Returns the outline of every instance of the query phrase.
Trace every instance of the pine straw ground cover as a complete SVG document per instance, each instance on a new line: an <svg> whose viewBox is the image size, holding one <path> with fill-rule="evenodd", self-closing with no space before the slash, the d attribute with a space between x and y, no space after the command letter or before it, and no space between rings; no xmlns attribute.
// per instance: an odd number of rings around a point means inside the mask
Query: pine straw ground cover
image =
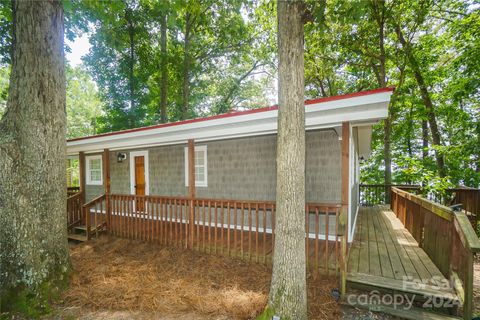
<svg viewBox="0 0 480 320"><path fill-rule="evenodd" d="M104 237L97 240L71 247L71 257L74 271L70 287L65 293L59 310L76 310L74 317L91 312L131 312L128 314L139 314L138 318L148 318L141 315L153 314L170 317L194 318L196 317L218 319L254 319L263 309L266 303L271 276L271 268L261 264L249 263L243 260L200 253L190 250L115 238ZM338 319L340 315L340 307L330 295L331 289L338 285L334 279L310 275L308 279L309 319Z"/></svg>

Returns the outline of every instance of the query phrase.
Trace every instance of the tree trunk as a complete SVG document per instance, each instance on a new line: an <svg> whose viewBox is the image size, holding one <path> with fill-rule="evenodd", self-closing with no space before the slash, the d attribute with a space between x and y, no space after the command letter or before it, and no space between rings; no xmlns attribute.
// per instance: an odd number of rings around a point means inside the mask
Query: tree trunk
<svg viewBox="0 0 480 320"><path fill-rule="evenodd" d="M427 159L428 155L428 137L429 139L428 130L428 123L426 120L422 120L422 158L424 162Z"/></svg>
<svg viewBox="0 0 480 320"><path fill-rule="evenodd" d="M279 77L279 94L278 99L279 105L277 147L277 178L276 199L277 203L272 282L269 297L269 308L283 319L307 319L307 313L305 238L305 119L304 96L304 33L302 17L304 8L302 1L288 0L290 1L279 1L277 5L278 23Z"/></svg>
<svg viewBox="0 0 480 320"><path fill-rule="evenodd" d="M167 60L167 17L165 13L161 16L161 26L160 30L161 36L160 43L161 41L161 63L160 94L160 119L161 123L165 123L168 121L167 114L167 85L168 81Z"/></svg>
<svg viewBox="0 0 480 320"><path fill-rule="evenodd" d="M377 78L379 86L380 88L386 87L386 65L385 42L385 3L382 1L377 1L375 0L371 2L373 13L379 29L378 38L379 51L380 51L378 58L379 66ZM390 203L390 185L392 184L391 155L391 134L392 130L391 128L392 116L391 103L390 103L387 117L384 121L384 164L385 168L384 171L385 199L386 203Z"/></svg>
<svg viewBox="0 0 480 320"><path fill-rule="evenodd" d="M14 299L19 297L18 290L36 294L40 285L56 282L63 279L69 267L69 257L66 226L66 145L65 141L66 133L66 81L64 69L64 34L62 1L15 1L13 13L14 29L12 67L6 113L0 123L0 300L4 299L1 308L13 307Z"/></svg>
<svg viewBox="0 0 480 320"><path fill-rule="evenodd" d="M191 21L191 16L189 12L187 12L185 18L185 29L184 52L183 74L182 97L182 119L187 119L189 112L189 106L190 84L190 66L191 62L190 51L190 41Z"/></svg>
<svg viewBox="0 0 480 320"><path fill-rule="evenodd" d="M405 39L398 23L395 28L399 41L404 49L418 85L427 114L427 119L430 127L432 138L432 146L441 146L441 136L438 127L434 110L434 107L418 63L409 44ZM438 173L441 178L446 177L444 158L441 152L435 149L436 160Z"/></svg>
<svg viewBox="0 0 480 320"><path fill-rule="evenodd" d="M135 35L134 24L132 14L132 9L127 6L125 13L125 18L127 22L128 29L129 43L129 59L128 63L129 71L129 91L130 107L130 111L133 112L135 105L135 77L134 73L135 57L135 46L134 39ZM135 120L131 119L130 127L135 126Z"/></svg>

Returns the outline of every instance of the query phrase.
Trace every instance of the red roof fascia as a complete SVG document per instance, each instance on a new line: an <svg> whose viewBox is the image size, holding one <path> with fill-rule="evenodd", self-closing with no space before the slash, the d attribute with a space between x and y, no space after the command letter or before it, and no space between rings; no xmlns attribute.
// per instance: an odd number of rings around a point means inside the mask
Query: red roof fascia
<svg viewBox="0 0 480 320"><path fill-rule="evenodd" d="M191 119L175 122L161 124L137 128L118 131L95 135L76 138L67 140L69 142L95 138L99 137L103 137L121 134L155 129L186 124L200 122L210 120L226 118L237 116L252 114L269 111L276 110L278 109L278 105L273 105L273 106L234 112L226 113L207 117ZM394 91L394 87L385 87L387 88L382 88L335 96L319 98L305 101L305 105L309 105L326 102L351 98L386 92L390 92Z"/></svg>

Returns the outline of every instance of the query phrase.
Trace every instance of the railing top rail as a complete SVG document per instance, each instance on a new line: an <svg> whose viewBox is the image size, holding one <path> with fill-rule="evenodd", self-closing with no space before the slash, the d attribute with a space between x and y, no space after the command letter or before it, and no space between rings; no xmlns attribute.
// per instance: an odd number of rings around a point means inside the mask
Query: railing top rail
<svg viewBox="0 0 480 320"><path fill-rule="evenodd" d="M104 199L107 196L104 194L102 195L101 195L84 204L83 207L88 207L94 204L94 203Z"/></svg>
<svg viewBox="0 0 480 320"><path fill-rule="evenodd" d="M255 204L268 205L274 205L277 203L274 201L250 200L221 199L207 198L193 198L197 202L204 202L202 201L213 203L217 202L218 203L242 204L250 204L257 205ZM121 197L143 199L141 198L150 199L167 199L178 200L192 200L191 198L183 196L171 196L149 195L143 195L121 194L110 194L110 196L117 197ZM306 202L306 205L313 207L319 207L338 208L342 207L340 203L314 203Z"/></svg>
<svg viewBox="0 0 480 320"><path fill-rule="evenodd" d="M421 188L421 186L419 185L398 184L397 184L360 184L360 186L365 187L395 187L416 188Z"/></svg>
<svg viewBox="0 0 480 320"><path fill-rule="evenodd" d="M67 201L70 200L72 200L76 198L81 196L83 194L80 192L78 192L74 194L67 197Z"/></svg>
<svg viewBox="0 0 480 320"><path fill-rule="evenodd" d="M461 236L460 238L465 247L469 249L473 252L480 252L480 240L473 229L467 216L464 211L454 212L455 216L454 226L457 231Z"/></svg>
<svg viewBox="0 0 480 320"><path fill-rule="evenodd" d="M456 212L445 206L410 193L404 190L392 187L392 192L417 204L429 211L449 221L453 221L455 227L461 238L464 245L473 252L480 252L480 241L472 227L465 212L460 211Z"/></svg>
<svg viewBox="0 0 480 320"><path fill-rule="evenodd" d="M454 214L453 210L445 206L417 195L410 193L406 191L392 186L391 191L419 205L424 208L449 221L453 219Z"/></svg>
<svg viewBox="0 0 480 320"><path fill-rule="evenodd" d="M446 190L448 191L457 192L461 191L462 192L480 192L480 189L468 187L459 187L455 188L450 188Z"/></svg>

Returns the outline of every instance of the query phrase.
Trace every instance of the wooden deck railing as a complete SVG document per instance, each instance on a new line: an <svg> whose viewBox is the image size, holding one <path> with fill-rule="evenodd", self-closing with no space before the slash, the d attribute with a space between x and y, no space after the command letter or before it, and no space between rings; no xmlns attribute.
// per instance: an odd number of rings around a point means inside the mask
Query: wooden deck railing
<svg viewBox="0 0 480 320"><path fill-rule="evenodd" d="M449 196L450 202L448 205L462 204L462 209L468 213L468 217L474 229L477 230L478 226L478 222L480 218L480 189L468 188L455 188L446 190Z"/></svg>
<svg viewBox="0 0 480 320"><path fill-rule="evenodd" d="M82 221L83 216L82 211L82 194L80 193L75 193L75 194L68 197L67 200L67 226L68 230L81 223Z"/></svg>
<svg viewBox="0 0 480 320"><path fill-rule="evenodd" d="M417 185L398 185L392 184L388 185L382 184L368 184L370 185L363 184L359 184L359 201L360 205L365 206L369 206L382 204L386 204L387 197L386 196L387 192L390 192L391 187L396 187L404 190L416 193L421 187Z"/></svg>
<svg viewBox="0 0 480 320"><path fill-rule="evenodd" d="M107 226L109 217L107 206L106 195L102 195L98 197L93 199L89 202L83 205L83 221L86 228L85 232L88 240L94 235L98 237L99 233L103 231L107 230Z"/></svg>
<svg viewBox="0 0 480 320"><path fill-rule="evenodd" d="M463 314L465 319L472 319L473 286L473 258L475 253L480 251L480 241L472 227L464 211L454 212L452 209L397 188L392 188L391 200L391 208L399 219L409 231L447 279L451 280L463 304Z"/></svg>
<svg viewBox="0 0 480 320"><path fill-rule="evenodd" d="M191 243L193 249L204 252L238 257L258 262L269 263L273 257L275 230L275 217L276 209L275 202L214 199L191 199L184 197L145 196L112 194L107 196L103 195L84 205L84 214L89 236L106 229L112 235L162 244L189 247ZM337 273L340 267L342 235L346 234L340 220L340 204L332 204L308 203L306 207L305 215L306 231L305 243L307 255L307 262L310 267L326 273ZM190 214L193 203L193 220Z"/></svg>
<svg viewBox="0 0 480 320"><path fill-rule="evenodd" d="M382 184L366 185L363 184L359 186L359 203L363 206L369 206L381 204L387 204L386 197L386 191L393 187L416 194L420 195L432 201L446 206L461 205L463 210L465 210L474 230L477 230L478 220L480 217L480 189L467 188L465 187L448 189L441 193L427 192L420 186L416 185L386 185Z"/></svg>

